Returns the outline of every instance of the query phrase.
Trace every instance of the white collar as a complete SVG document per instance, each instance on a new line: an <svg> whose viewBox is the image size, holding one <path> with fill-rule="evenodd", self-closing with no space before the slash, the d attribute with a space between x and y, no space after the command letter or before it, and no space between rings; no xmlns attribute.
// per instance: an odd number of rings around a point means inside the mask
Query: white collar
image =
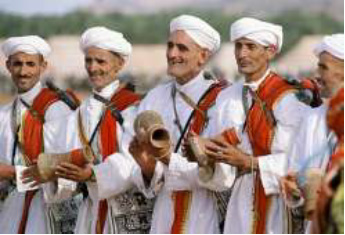
<svg viewBox="0 0 345 235"><path fill-rule="evenodd" d="M271 70L269 69L267 69L263 76L258 80L257 81L249 82L244 82L244 86L248 86L251 90L256 91L258 88L271 72Z"/></svg>
<svg viewBox="0 0 345 235"><path fill-rule="evenodd" d="M212 80L206 80L204 77L204 71L202 70L198 75L186 83L182 85L177 83L175 79L175 81L174 83L176 88L184 93L190 97L193 101L197 102L199 99L208 88L213 82Z"/></svg>
<svg viewBox="0 0 345 235"><path fill-rule="evenodd" d="M27 103L31 105L33 102L33 101L40 92L42 88L42 85L40 81L38 81L33 88L32 87L29 91L19 94L18 93L18 98L23 100Z"/></svg>
<svg viewBox="0 0 345 235"><path fill-rule="evenodd" d="M105 87L99 92L97 92L94 88L93 93L94 93L104 98L109 99L113 96L114 92L118 89L119 85L119 80L116 80L112 82Z"/></svg>

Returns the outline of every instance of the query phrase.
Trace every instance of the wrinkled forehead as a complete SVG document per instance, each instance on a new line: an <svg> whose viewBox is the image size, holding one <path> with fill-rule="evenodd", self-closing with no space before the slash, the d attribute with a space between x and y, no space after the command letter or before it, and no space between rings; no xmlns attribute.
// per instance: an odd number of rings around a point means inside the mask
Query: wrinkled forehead
<svg viewBox="0 0 345 235"><path fill-rule="evenodd" d="M119 54L112 51L96 47L97 46L91 46L85 50L85 58L95 57L96 58L100 58L104 59L109 58L124 59Z"/></svg>
<svg viewBox="0 0 345 235"><path fill-rule="evenodd" d="M234 41L235 45L237 44L244 45L253 45L262 46L262 45L251 39L244 37L240 37L242 38L239 38Z"/></svg>
<svg viewBox="0 0 345 235"><path fill-rule="evenodd" d="M342 66L343 68L344 64L344 60L342 60L336 57L330 53L326 51L324 51L319 54L319 61L325 63L330 63L336 65Z"/></svg>
<svg viewBox="0 0 345 235"><path fill-rule="evenodd" d="M188 46L192 46L200 48L200 46L190 37L186 31L181 30L177 30L173 32L172 32L169 34L168 43L178 44L182 44Z"/></svg>
<svg viewBox="0 0 345 235"><path fill-rule="evenodd" d="M39 54L30 54L23 52L16 52L8 57L8 60L11 61L26 61L26 62L30 61L35 62L40 61L44 61L44 59L43 55Z"/></svg>

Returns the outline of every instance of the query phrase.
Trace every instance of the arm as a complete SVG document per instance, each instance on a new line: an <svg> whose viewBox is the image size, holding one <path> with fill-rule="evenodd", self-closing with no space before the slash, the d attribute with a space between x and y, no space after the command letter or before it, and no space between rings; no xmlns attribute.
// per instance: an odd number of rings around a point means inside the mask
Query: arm
<svg viewBox="0 0 345 235"><path fill-rule="evenodd" d="M258 163L260 172L260 176L266 195L277 194L280 192L280 186L279 182L281 177L287 175L288 154L291 144L295 141L296 133L301 123L302 115L309 111L309 107L298 101L294 94L289 94L280 101L274 110L274 114L277 121L277 126L275 130L275 136L272 145L271 154L264 156L260 156L258 159Z"/></svg>
<svg viewBox="0 0 345 235"><path fill-rule="evenodd" d="M15 167L14 166L3 163L0 163L0 180L10 180L15 179L16 174L15 169Z"/></svg>

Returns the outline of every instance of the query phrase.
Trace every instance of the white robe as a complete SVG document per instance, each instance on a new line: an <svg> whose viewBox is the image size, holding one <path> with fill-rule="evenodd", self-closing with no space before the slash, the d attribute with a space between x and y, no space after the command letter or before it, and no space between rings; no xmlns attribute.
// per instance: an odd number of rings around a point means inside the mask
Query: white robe
<svg viewBox="0 0 345 235"><path fill-rule="evenodd" d="M75 230L76 233L95 233L98 213L99 200L107 199L109 209L104 228L104 233L124 233L128 231L122 229L126 228L130 230L142 232L139 227L144 225L139 220L146 215L130 214L134 211L152 211L152 203L144 198L142 194L139 194L131 180L133 168L137 165L128 152L128 147L129 141L132 137L132 120L135 116L136 112L136 107L132 106L121 112L124 122L122 126L117 122L116 131L119 149L118 152L107 157L105 161L93 166L96 182L86 182L87 188L89 195L82 203L79 212L77 223ZM65 120L60 120L49 127L54 130L50 140L54 143L54 148L49 152L68 152L82 147L78 130L78 114L80 111L86 137L89 141L102 114L105 105L91 96L84 101L76 112ZM119 85L119 81L114 81L97 94L109 100L115 92ZM91 145L98 159L101 159L100 146L100 141L99 130ZM52 187L50 196L52 200L59 199L59 195L54 194L56 188ZM139 200L143 204L137 205Z"/></svg>
<svg viewBox="0 0 345 235"><path fill-rule="evenodd" d="M186 190L191 191L192 195L188 216L184 225L184 233L219 233L219 223L213 192L203 187L198 176L198 167L196 163L190 163L182 156L180 148L177 153L173 153L170 160L169 167L160 162L157 163L154 179L151 182L151 191L142 184L139 188L152 196L157 195L154 210L150 233L170 233L174 219L174 202L172 198L173 191ZM174 86L186 94L196 103L213 82L209 80L205 80L201 72L198 76L182 86L174 81L161 85L150 91L141 103L138 113L147 110L152 110L156 111L162 116L165 126L170 132L174 148L180 136L180 132L174 120L176 118L174 112L172 90ZM178 92L176 94L176 109L183 128L193 109L185 102ZM218 186L215 182L222 182L218 189L226 184L225 179L226 175L220 169L214 179L214 189ZM210 119L214 118L215 112L214 107L208 110L207 114ZM205 136L209 135L208 125L202 135ZM141 177L140 172L136 176ZM140 180L135 180L135 182L140 182Z"/></svg>
<svg viewBox="0 0 345 235"><path fill-rule="evenodd" d="M325 171L334 146L336 142L336 138L334 134L330 132L327 126L326 119L327 106L325 104L317 108L311 109L304 118L300 128L297 134L297 137L293 144L289 154L289 161L288 170L302 173L308 168L320 168Z"/></svg>
<svg viewBox="0 0 345 235"><path fill-rule="evenodd" d="M302 187L305 182L305 174L308 169L313 168L319 168L323 173L326 171L333 149L336 145L337 139L334 133L329 131L326 121L327 105L323 104L322 106L310 110L304 118L296 138L289 153L289 157L288 172L298 172L298 182ZM310 221L306 219L306 233L310 233L311 225Z"/></svg>
<svg viewBox="0 0 345 235"><path fill-rule="evenodd" d="M260 177L266 195L272 195L272 202L268 212L266 223L266 233L286 233L285 218L285 207L280 193L279 184L279 178L285 174L287 162L287 155L293 136L300 124L301 117L308 107L298 101L294 94L287 94L278 102L273 111L277 124L273 141L270 155L262 156L258 157L258 163L260 171ZM241 81L234 84L230 87L222 92L217 101L216 107L219 113L218 113L216 122L212 124L213 132L220 133L228 128L234 127L241 141L238 147L247 154L252 154L252 148L246 131L242 132L243 127L245 120L245 114L242 102L242 91L244 83ZM230 200L228 206L225 224L224 233L251 233L253 200L253 184L254 176L251 172L241 176L237 176L233 186ZM263 82L270 70L257 82L249 85L254 91ZM229 177L234 178L233 174L229 172Z"/></svg>
<svg viewBox="0 0 345 235"><path fill-rule="evenodd" d="M25 192L19 192L15 188L9 195L4 202L3 207L0 213L0 233L17 233L22 214L25 195ZM38 192L35 195L31 203L25 233L39 233L44 234L53 231L48 214L49 205L44 199L44 189L45 185L42 185ZM12 122L11 117L13 102L1 108L0 113L0 162L11 165L12 159L12 155L14 144L14 137L12 129ZM48 108L45 116L46 122L66 116L72 112L66 104L61 101L57 101ZM39 81L30 91L16 96L23 99L26 103L31 104L43 87ZM27 109L20 101L18 101L16 115L20 121ZM25 165L22 156L17 146L14 162L16 166L19 165ZM44 141L44 148L49 148L49 144ZM44 140L46 136L45 125L44 125Z"/></svg>

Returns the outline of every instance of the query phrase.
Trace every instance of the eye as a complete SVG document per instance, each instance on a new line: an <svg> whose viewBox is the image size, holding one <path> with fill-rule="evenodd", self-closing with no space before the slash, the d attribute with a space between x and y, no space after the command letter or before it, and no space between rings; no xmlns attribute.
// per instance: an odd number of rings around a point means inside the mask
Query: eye
<svg viewBox="0 0 345 235"><path fill-rule="evenodd" d="M36 63L31 61L30 61L25 64L30 67L35 67L36 65Z"/></svg>
<svg viewBox="0 0 345 235"><path fill-rule="evenodd" d="M172 42L168 42L167 44L167 48L170 49L171 49L175 46L174 45Z"/></svg>
<svg viewBox="0 0 345 235"><path fill-rule="evenodd" d="M101 65L106 63L107 62L103 59L96 59L96 61L98 64L102 64Z"/></svg>
<svg viewBox="0 0 345 235"><path fill-rule="evenodd" d="M12 64L12 66L18 67L23 65L23 63L19 61L14 61Z"/></svg>
<svg viewBox="0 0 345 235"><path fill-rule="evenodd" d="M257 46L254 44L248 44L247 46L249 50L253 50L257 49Z"/></svg>
<svg viewBox="0 0 345 235"><path fill-rule="evenodd" d="M242 48L242 44L238 43L235 43L235 49L240 50Z"/></svg>
<svg viewBox="0 0 345 235"><path fill-rule="evenodd" d="M182 44L177 44L178 49L182 52L190 51L189 50L189 49L186 45Z"/></svg>

